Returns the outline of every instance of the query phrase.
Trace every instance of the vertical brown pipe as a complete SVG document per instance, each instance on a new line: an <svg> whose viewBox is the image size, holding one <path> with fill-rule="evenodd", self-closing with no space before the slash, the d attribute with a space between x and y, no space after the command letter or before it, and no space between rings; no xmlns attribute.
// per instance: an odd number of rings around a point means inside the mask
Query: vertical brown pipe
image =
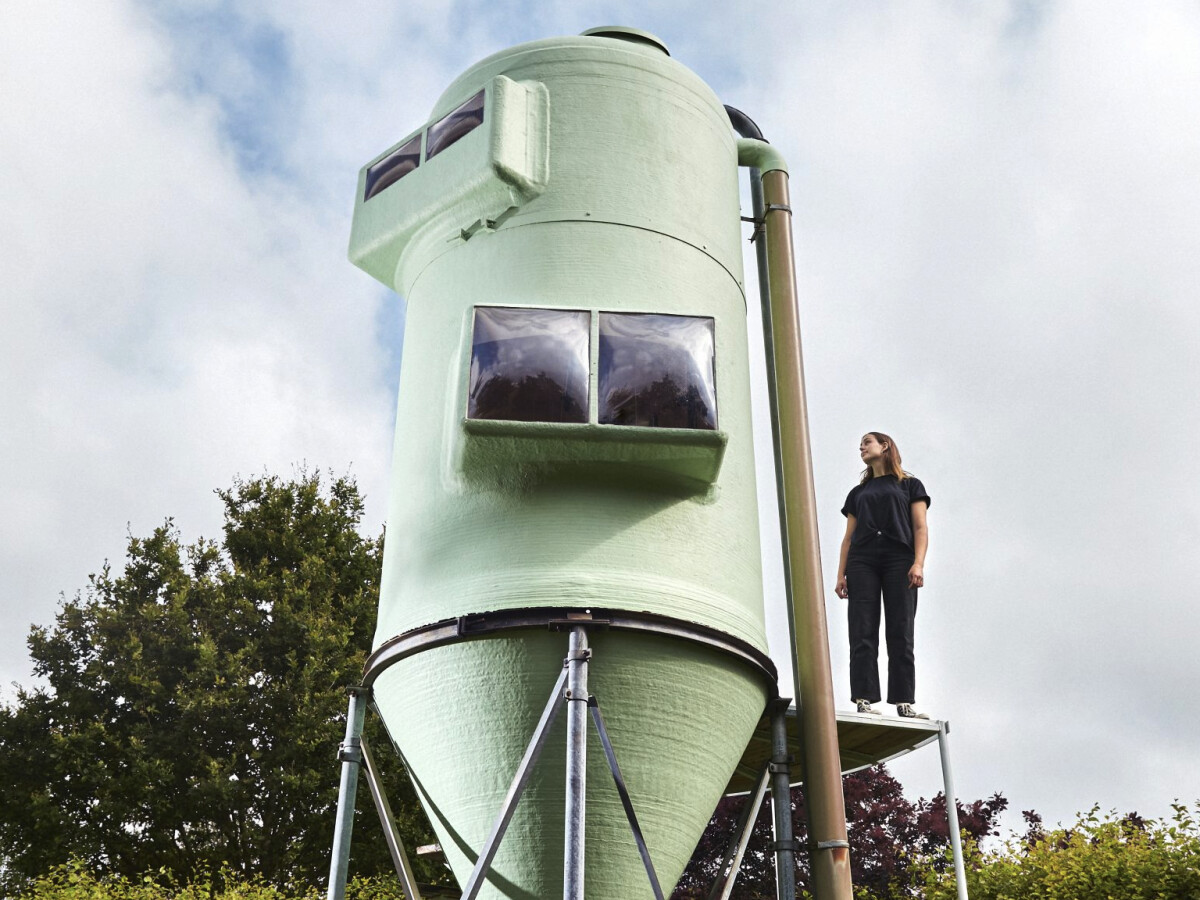
<svg viewBox="0 0 1200 900"><path fill-rule="evenodd" d="M809 812L813 885L818 900L852 900L846 825L817 526L817 514L805 392L795 274L788 175L778 168L762 174L772 329L774 338L780 448L790 570L795 657L793 661L804 752L805 794Z"/></svg>

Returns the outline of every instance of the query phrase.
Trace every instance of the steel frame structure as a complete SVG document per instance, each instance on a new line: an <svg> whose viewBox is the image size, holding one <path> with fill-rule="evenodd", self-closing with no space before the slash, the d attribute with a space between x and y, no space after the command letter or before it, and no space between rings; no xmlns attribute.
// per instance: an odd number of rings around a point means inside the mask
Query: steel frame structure
<svg viewBox="0 0 1200 900"><path fill-rule="evenodd" d="M381 646L366 663L363 686L350 689L346 735L339 749L341 777L327 900L344 900L356 794L360 769L364 772L401 886L410 900L422 900L373 755L363 731L374 682L385 669L415 653L458 641L476 639L509 629L539 627L569 632L567 655L471 875L463 889L462 900L476 899L554 723L565 705L567 709L567 787L565 799L564 900L584 900L586 796L585 761L588 716L592 719L656 900L665 899L606 728L598 699L587 690L587 675L594 654L588 643L588 627L648 631L698 641L754 663L774 685L775 670L766 656L719 632L656 615L556 609L527 609L462 618L414 630ZM771 722L772 750L740 815L707 900L729 900L760 809L768 791L772 795L777 898L796 900L795 861L800 848L794 837L791 813L792 762L787 733L788 698L772 697L766 710ZM939 721L937 731L959 900L968 900L948 746L949 723Z"/></svg>
<svg viewBox="0 0 1200 900"><path fill-rule="evenodd" d="M749 645L715 630L656 614L555 608L534 608L462 617L413 630L382 645L366 662L363 684L350 690L346 734L340 748L341 776L327 900L344 900L359 772L363 768L399 879L410 900L422 898L363 729L375 681L387 668L416 653L455 642L482 638L502 631L536 627L569 632L568 653L492 827L462 892L462 900L476 900L551 730L564 704L567 709L567 740L563 900L584 900L587 720L591 718L640 855L654 899L665 900L606 726L598 699L588 691L587 679L593 653L588 644L588 627L662 634L692 641L729 653L759 670L773 693L777 675L769 657ZM782 738L782 783L788 784L785 712L789 703L775 699ZM788 874L794 870L789 799L785 835L777 834L778 854L788 853ZM737 866L723 879L731 890ZM794 880L790 893L780 893L782 900L794 900Z"/></svg>

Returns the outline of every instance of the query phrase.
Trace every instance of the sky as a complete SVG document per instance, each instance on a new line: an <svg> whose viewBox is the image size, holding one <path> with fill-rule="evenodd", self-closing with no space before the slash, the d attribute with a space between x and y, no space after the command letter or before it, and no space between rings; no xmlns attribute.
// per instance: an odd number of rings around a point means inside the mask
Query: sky
<svg viewBox="0 0 1200 900"><path fill-rule="evenodd" d="M222 508L214 492L240 477L314 469L354 475L367 497L366 530L383 527L405 304L345 260L358 167L424 122L441 90L472 62L515 43L618 23L654 32L727 103L748 112L789 161L808 393L835 691L849 708L844 604L833 595L844 498L861 470L856 447L864 430L887 431L931 494L929 553L917 624L918 707L952 723L951 750L959 799L1007 796L1015 829L1025 808L1066 824L1091 807L1160 817L1200 798L1200 608L1193 568L1200 556L1200 505L1188 455L1199 450L1200 333L1200 4L1159 0L699 4L610 2L285 2L12 0L0 6L0 539L0 697L33 682L24 638L108 560L119 568L127 542L172 518L186 541L219 535ZM755 376L768 617L774 657L786 664L762 375ZM937 752L927 748L891 765L913 797L941 789Z"/></svg>

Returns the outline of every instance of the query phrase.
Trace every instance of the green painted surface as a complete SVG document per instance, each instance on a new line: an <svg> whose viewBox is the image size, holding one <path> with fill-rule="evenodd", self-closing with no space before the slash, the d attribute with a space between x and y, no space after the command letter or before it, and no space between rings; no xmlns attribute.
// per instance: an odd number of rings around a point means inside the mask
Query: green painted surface
<svg viewBox="0 0 1200 900"><path fill-rule="evenodd" d="M429 117L432 123L483 88L484 124L364 204L361 175L350 258L408 299L377 645L410 629L454 616L532 606L592 606L654 612L711 626L766 651L751 431L735 141L721 104L704 82L649 43L576 36L525 44L483 60L450 86ZM595 424L595 345L590 425L465 422L474 306L478 305L678 314L714 318L718 432L675 433ZM665 888L680 873L761 713L767 689L761 677L739 663L679 640L597 633L590 687L600 698ZM394 667L377 683L377 701L422 790L460 882L467 877L565 655L565 635L524 633L425 652ZM487 897L549 897L561 892L563 741L561 723L496 864L503 881ZM589 740L588 897L627 898L649 890L594 736Z"/></svg>
<svg viewBox="0 0 1200 900"><path fill-rule="evenodd" d="M690 495L705 490L716 480L728 438L726 432L691 429L667 429L635 426L611 427L592 424L540 423L466 419L464 425L462 468L468 478L502 484L510 481L515 470L527 484L569 480L606 481L619 489L623 482L639 481L650 489L671 490Z"/></svg>
<svg viewBox="0 0 1200 900"><path fill-rule="evenodd" d="M591 637L594 654L588 686L598 700L655 866L666 891L676 882L761 714L767 697L760 680L726 655L687 643L648 636L595 632ZM429 651L406 660L384 674L376 686L377 700L392 735L401 747L440 842L461 884L470 872L560 670L567 635L536 631L521 636L482 640ZM495 875L480 896L544 900L562 896L565 715L561 713L493 865ZM622 900L651 896L648 881L594 730L588 722L586 891L589 900Z"/></svg>

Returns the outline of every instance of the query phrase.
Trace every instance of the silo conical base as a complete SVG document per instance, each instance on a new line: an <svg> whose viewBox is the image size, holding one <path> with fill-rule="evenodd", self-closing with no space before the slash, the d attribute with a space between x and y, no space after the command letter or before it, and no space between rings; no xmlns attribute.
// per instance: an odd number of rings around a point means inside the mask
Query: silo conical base
<svg viewBox="0 0 1200 900"><path fill-rule="evenodd" d="M590 629L589 689L598 699L652 859L666 892L677 882L768 700L768 682L761 671L732 655L682 638ZM566 633L524 630L436 647L401 660L381 674L375 684L375 702L403 756L422 802L459 884L465 884L480 853L568 652ZM565 780L565 716L559 716L496 856L479 898L542 900L562 896ZM643 865L598 741L590 739L587 751L586 883L589 900L622 900L650 892Z"/></svg>

